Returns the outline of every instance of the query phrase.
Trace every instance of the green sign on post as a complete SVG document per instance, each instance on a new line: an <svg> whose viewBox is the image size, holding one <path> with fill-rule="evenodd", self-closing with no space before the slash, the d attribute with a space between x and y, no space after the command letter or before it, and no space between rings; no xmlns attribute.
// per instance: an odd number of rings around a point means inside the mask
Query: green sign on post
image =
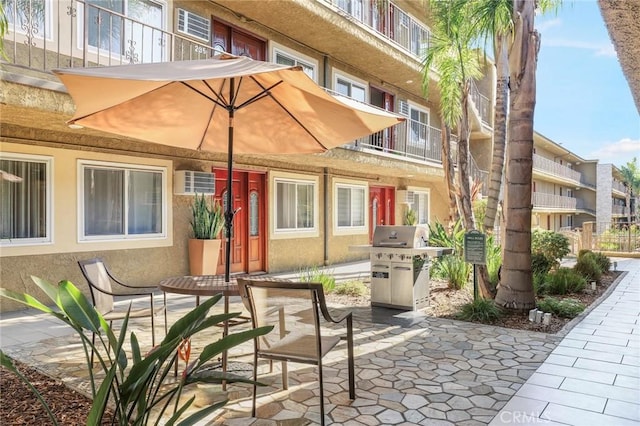
<svg viewBox="0 0 640 426"><path fill-rule="evenodd" d="M465 234L464 239L464 250L465 262L476 264L486 264L486 235L476 230L473 230Z"/></svg>
<svg viewBox="0 0 640 426"><path fill-rule="evenodd" d="M478 300L478 285L476 271L476 264L486 264L486 235L476 230L472 230L465 234L464 239L464 250L465 262L474 264L473 274L474 292L474 300Z"/></svg>

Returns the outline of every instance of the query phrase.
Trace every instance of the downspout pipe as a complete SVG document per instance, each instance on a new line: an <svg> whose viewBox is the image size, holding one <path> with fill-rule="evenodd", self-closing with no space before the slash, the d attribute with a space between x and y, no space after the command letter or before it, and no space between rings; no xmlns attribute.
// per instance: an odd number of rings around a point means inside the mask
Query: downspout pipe
<svg viewBox="0 0 640 426"><path fill-rule="evenodd" d="M324 266L329 266L329 223L330 215L328 206L330 201L329 192L329 171L327 167L323 167L323 184L324 206L323 246L324 256ZM329 86L330 77L328 59L328 55L323 55L322 62L323 60L323 86L327 89Z"/></svg>

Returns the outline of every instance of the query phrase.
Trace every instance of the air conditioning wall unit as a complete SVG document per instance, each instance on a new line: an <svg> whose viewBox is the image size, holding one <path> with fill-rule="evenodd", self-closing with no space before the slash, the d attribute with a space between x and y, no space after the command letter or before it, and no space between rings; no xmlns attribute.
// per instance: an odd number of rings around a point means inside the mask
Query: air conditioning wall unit
<svg viewBox="0 0 640 426"><path fill-rule="evenodd" d="M174 194L179 195L211 194L215 194L215 175L209 172L193 171L182 170L175 172L174 181Z"/></svg>
<svg viewBox="0 0 640 426"><path fill-rule="evenodd" d="M409 204L414 202L414 191L404 190L397 190L396 193L396 201L399 203L404 203Z"/></svg>

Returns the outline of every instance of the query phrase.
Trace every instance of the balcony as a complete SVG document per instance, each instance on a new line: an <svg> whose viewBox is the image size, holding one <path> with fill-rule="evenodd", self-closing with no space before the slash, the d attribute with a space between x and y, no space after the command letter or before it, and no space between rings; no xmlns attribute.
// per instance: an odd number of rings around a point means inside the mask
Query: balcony
<svg viewBox="0 0 640 426"><path fill-rule="evenodd" d="M614 180L612 182L612 189L621 193L626 194L627 190L626 191L626 186L621 182Z"/></svg>
<svg viewBox="0 0 640 426"><path fill-rule="evenodd" d="M475 82L472 81L471 88L471 97L473 105L476 109L481 121L482 125L490 130L492 128L491 119L492 110L492 106L491 102L488 97L482 94L479 90Z"/></svg>
<svg viewBox="0 0 640 426"><path fill-rule="evenodd" d="M361 138L355 141L354 146L370 149L381 152L422 161L431 162L442 163L442 149L441 130L424 124L414 120L407 119L406 121L397 125L392 128L381 131L367 137Z"/></svg>
<svg viewBox="0 0 640 426"><path fill-rule="evenodd" d="M534 209L541 210L545 210L547 209L552 210L574 212L577 208L577 199L573 197L562 196L558 195L539 192L532 192L532 200Z"/></svg>
<svg viewBox="0 0 640 426"><path fill-rule="evenodd" d="M627 213L626 206L617 205L613 205L612 208L612 215L617 216L625 216Z"/></svg>
<svg viewBox="0 0 640 426"><path fill-rule="evenodd" d="M5 50L9 62L19 66L41 71L48 71L55 68L70 67L84 67L202 59L210 57L213 52L212 47L164 30L97 5L78 0L61 1L30 0L28 8L16 1L5 2L6 13L9 23L9 31L5 38Z"/></svg>
<svg viewBox="0 0 640 426"><path fill-rule="evenodd" d="M430 40L430 31L424 24L416 20L409 14L389 0L378 0L374 1L362 0L317 0L323 3L329 4L336 8L340 13L373 31L391 43L411 54L419 61L423 59Z"/></svg>
<svg viewBox="0 0 640 426"><path fill-rule="evenodd" d="M534 172L538 172L551 177L555 177L561 183L567 184L569 180L570 182L568 183L582 185L591 188L595 188L595 185L585 180L581 173L566 166L537 154L533 154L533 166Z"/></svg>

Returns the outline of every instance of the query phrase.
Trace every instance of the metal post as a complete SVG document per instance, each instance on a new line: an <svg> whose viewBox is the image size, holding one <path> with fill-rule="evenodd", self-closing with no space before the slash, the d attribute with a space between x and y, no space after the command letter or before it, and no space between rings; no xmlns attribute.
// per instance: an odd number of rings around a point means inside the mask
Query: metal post
<svg viewBox="0 0 640 426"><path fill-rule="evenodd" d="M474 294L474 301L477 301L478 299L478 290L477 271L477 266L474 262L473 267L473 274Z"/></svg>

